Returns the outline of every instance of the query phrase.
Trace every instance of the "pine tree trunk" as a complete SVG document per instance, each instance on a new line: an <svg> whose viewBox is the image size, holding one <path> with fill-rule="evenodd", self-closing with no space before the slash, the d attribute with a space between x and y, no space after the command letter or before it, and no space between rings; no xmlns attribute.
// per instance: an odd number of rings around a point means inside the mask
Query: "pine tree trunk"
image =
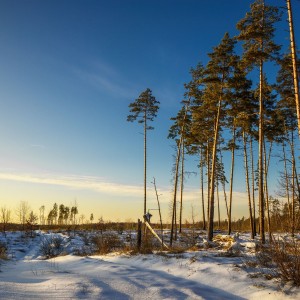
<svg viewBox="0 0 300 300"><path fill-rule="evenodd" d="M155 190L156 197L158 205L159 215L160 219L161 235L161 240L162 242L161 247L163 248L164 241L163 232L163 224L162 220L161 209L160 205L159 198L157 191L156 183L155 178L153 178L153 182Z"/></svg>
<svg viewBox="0 0 300 300"><path fill-rule="evenodd" d="M180 202L180 208L179 225L179 233L181 233L182 229L182 221L183 203L183 198L184 180L184 147L184 139L182 145L182 150L181 167L181 185Z"/></svg>
<svg viewBox="0 0 300 300"><path fill-rule="evenodd" d="M251 236L252 239L254 239L254 228L252 211L251 198L250 190L249 177L248 157L247 152L247 139L245 135L245 133L243 130L243 139L244 157L245 171L246 185L248 197L249 216L250 218Z"/></svg>
<svg viewBox="0 0 300 300"><path fill-rule="evenodd" d="M232 207L232 202L233 184L234 167L235 155L235 127L233 127L233 131L232 135L233 139L233 146L231 150L231 168L230 183L230 187L229 204L229 211L228 228L228 235L232 234L231 233L231 225Z"/></svg>
<svg viewBox="0 0 300 300"><path fill-rule="evenodd" d="M291 50L292 58L293 72L293 76L295 95L296 111L297 115L298 129L298 134L300 138L300 113L299 92L299 80L297 68L297 63L296 46L294 34L293 17L291 4L291 0L287 0L286 3L287 3L288 15L289 22L290 38Z"/></svg>
<svg viewBox="0 0 300 300"><path fill-rule="evenodd" d="M222 180L222 183L224 198L226 208L226 212L228 220L229 220L229 213L228 204L226 190L225 184L225 180ZM220 161L222 165L223 163L223 159L222 152L220 149ZM228 224L227 225L228 227Z"/></svg>
<svg viewBox="0 0 300 300"><path fill-rule="evenodd" d="M292 237L294 237L295 229L295 163L293 158L292 167L292 226L291 233Z"/></svg>
<svg viewBox="0 0 300 300"><path fill-rule="evenodd" d="M272 148L272 142L270 146L268 161L268 165L267 162L266 152L265 141L264 143L264 185L266 204L267 209L268 231L270 241L271 239L271 232L270 213L269 201L268 186L268 178L267 180L268 174L268 170L270 159L271 152Z"/></svg>
<svg viewBox="0 0 300 300"><path fill-rule="evenodd" d="M211 164L210 159L211 161L210 154L209 141L207 141L207 157L206 155L207 163L207 220L209 220L210 202L210 190L211 172Z"/></svg>
<svg viewBox="0 0 300 300"><path fill-rule="evenodd" d="M208 225L208 241L212 241L213 237L214 221L214 201L215 181L216 169L217 153L217 149L219 134L219 127L221 109L221 105L223 93L223 80L222 78L222 83L221 90L218 103L217 115L216 118L214 132L214 137L212 155L211 177L210 190L209 204L210 204L209 214Z"/></svg>
<svg viewBox="0 0 300 300"><path fill-rule="evenodd" d="M265 241L265 216L264 218L265 210L264 195L264 191L263 186L264 188L263 178L264 174L263 169L263 142L264 138L263 121L264 112L263 103L263 90L262 92L263 84L263 63L261 59L259 71L260 75L259 92L259 156L258 161L259 183L258 191L259 197L259 215L260 233L261 241L264 245Z"/></svg>
<svg viewBox="0 0 300 300"><path fill-rule="evenodd" d="M199 167L200 165L200 171L201 191L202 209L203 226L202 229L205 230L206 230L205 210L204 197L204 183L203 160L203 150L204 149L200 148L200 162Z"/></svg>
<svg viewBox="0 0 300 300"><path fill-rule="evenodd" d="M217 179L216 189L217 187L217 198L218 214L218 229L220 230L221 225L220 212L220 206L219 191L219 182Z"/></svg>
<svg viewBox="0 0 300 300"><path fill-rule="evenodd" d="M183 143L183 135L185 123L186 116L188 108L188 104L186 104L184 118L183 117L183 122L181 127L180 138L177 148L176 167L175 171L174 190L172 213L172 220L170 238L170 247L172 247L174 231L174 226L175 228L175 241L177 237L177 233L176 214L176 207L177 193L178 179L179 167L181 155L181 151Z"/></svg>
<svg viewBox="0 0 300 300"><path fill-rule="evenodd" d="M292 200L292 225L291 232L292 236L294 236L295 228L295 176L296 166L295 162L294 145L294 135L292 130L291 135L291 139L289 142L291 150L292 160Z"/></svg>
<svg viewBox="0 0 300 300"><path fill-rule="evenodd" d="M283 140L282 145L283 154L284 166L284 171L285 181L286 195L288 203L288 207L289 219L291 219L291 215L290 204L290 198L289 183L289 179L287 169L287 161L285 147L285 143Z"/></svg>
<svg viewBox="0 0 300 300"><path fill-rule="evenodd" d="M253 149L253 138L251 135L250 140L250 150L251 168L252 186L252 199L253 217L253 232L255 237L257 233L256 228L256 213L255 208L256 210L255 199L255 181L254 166Z"/></svg>
<svg viewBox="0 0 300 300"><path fill-rule="evenodd" d="M147 172L147 116L146 112L145 110L144 119L144 215L145 215L147 211L146 202L146 186L147 180L146 176Z"/></svg>
<svg viewBox="0 0 300 300"><path fill-rule="evenodd" d="M174 234L174 228L176 231L176 206L177 194L178 178L179 168L181 153L181 137L179 143L177 150L176 163L175 171L174 190L173 200L172 209L172 220L171 224L170 243L170 247L172 247L173 240Z"/></svg>

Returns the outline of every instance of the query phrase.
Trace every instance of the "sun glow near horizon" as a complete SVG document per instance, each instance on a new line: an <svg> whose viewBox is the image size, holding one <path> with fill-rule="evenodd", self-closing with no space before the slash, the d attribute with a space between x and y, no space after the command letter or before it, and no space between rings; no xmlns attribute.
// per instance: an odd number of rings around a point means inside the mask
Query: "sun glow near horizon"
<svg viewBox="0 0 300 300"><path fill-rule="evenodd" d="M32 173L0 172L0 186L3 191L0 196L0 200L8 204L6 206L14 210L20 201L26 201L34 212L38 215L38 211L41 206L45 205L47 214L52 208L54 203L70 206L76 201L79 208L79 215L84 215L87 221L92 212L95 217L95 223L101 217L105 220L118 221L131 220L135 221L142 216L143 185L137 185L135 186L110 182L101 177L76 175L40 174ZM201 195L201 190L191 187L187 187L184 191L183 197L184 207L183 219L191 220L193 208L195 220L199 221L202 220ZM169 205L173 198L172 187L168 187L158 188L159 200L161 205L163 220L168 223L170 221L169 212ZM237 192L233 192L233 218L238 218L242 216L247 216L247 197L245 193ZM148 208L153 211L157 209L157 202L154 190L150 183L147 188ZM221 218L226 220L224 198L220 195L220 202ZM155 222L158 221L158 214L153 212Z"/></svg>

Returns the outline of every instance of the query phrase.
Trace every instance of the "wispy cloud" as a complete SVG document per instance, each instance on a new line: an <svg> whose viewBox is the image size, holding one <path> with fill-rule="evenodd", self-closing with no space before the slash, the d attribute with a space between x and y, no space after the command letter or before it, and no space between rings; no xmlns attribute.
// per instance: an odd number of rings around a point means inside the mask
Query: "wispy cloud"
<svg viewBox="0 0 300 300"><path fill-rule="evenodd" d="M32 148L36 148L45 149L45 146L40 144L31 144L30 147Z"/></svg>
<svg viewBox="0 0 300 300"><path fill-rule="evenodd" d="M47 174L41 175L31 174L9 173L0 173L0 180L6 180L39 184L55 185L62 186L73 189L82 189L106 193L126 195L135 195L137 196L142 195L142 188L139 186L127 185L109 182L105 181L103 178L88 176L66 175L64 176L52 174Z"/></svg>
<svg viewBox="0 0 300 300"><path fill-rule="evenodd" d="M132 185L110 182L103 178L92 176L70 175L44 174L22 173L5 171L7 172L0 172L0 180L8 180L18 182L23 182L36 184L55 185L64 187L70 189L85 190L119 196L142 197L143 195L143 185ZM170 188L166 186L159 189L158 192L161 202L170 202L173 197L173 195ZM186 189L184 196L186 202L194 201L200 198L200 190L191 188L193 189ZM149 201L157 202L154 193L153 188L149 186L148 191Z"/></svg>
<svg viewBox="0 0 300 300"><path fill-rule="evenodd" d="M143 197L143 186L122 184L107 181L104 178L92 176L67 175L47 174L38 174L20 173L5 171L7 172L0 172L0 180L8 180L18 182L23 182L35 184L54 185L61 186L69 189L82 190L86 190L94 192L104 193L108 195L119 197L128 197L132 199L141 198ZM190 188L186 188L184 192L184 201L187 208L193 205L200 207L201 201L201 189L192 187ZM243 215L247 215L247 200L246 193L234 192L233 195L235 206L233 214L234 216ZM173 195L169 186L158 189L159 199L161 204L172 203ZM153 189L148 188L148 203L152 205L156 205L156 198ZM225 203L222 195L220 195L220 204L222 212L222 217L226 219L225 210Z"/></svg>
<svg viewBox="0 0 300 300"><path fill-rule="evenodd" d="M92 67L81 68L75 67L73 69L73 73L81 79L91 85L99 89L109 93L114 96L125 98L130 98L137 93L137 88L132 85L125 76L121 74L118 70L106 63L99 61L94 62Z"/></svg>

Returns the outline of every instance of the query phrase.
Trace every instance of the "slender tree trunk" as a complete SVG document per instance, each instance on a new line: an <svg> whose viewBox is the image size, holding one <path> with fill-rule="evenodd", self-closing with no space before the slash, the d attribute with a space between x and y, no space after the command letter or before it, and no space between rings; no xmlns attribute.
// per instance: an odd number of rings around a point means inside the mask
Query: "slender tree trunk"
<svg viewBox="0 0 300 300"><path fill-rule="evenodd" d="M264 118L263 92L263 61L264 60L260 59L259 70L259 153L258 164L259 182L258 186L259 204L259 219L260 231L261 243L264 244L265 242L265 211L264 190L264 185L263 178L264 174L263 169L263 156L264 134L264 126L263 122ZM265 22L264 18L265 5L263 0L262 16L261 23L262 28L264 28L264 24ZM263 39L260 42L260 49L263 53L264 48Z"/></svg>
<svg viewBox="0 0 300 300"><path fill-rule="evenodd" d="M209 141L207 141L207 220L209 220L210 202L210 190L211 172L211 164Z"/></svg>
<svg viewBox="0 0 300 300"><path fill-rule="evenodd" d="M291 215L290 204L290 199L289 182L289 178L287 170L287 161L286 156L285 143L283 140L282 145L283 154L284 166L284 171L285 181L286 195L288 203L288 207L289 219L291 219Z"/></svg>
<svg viewBox="0 0 300 300"><path fill-rule="evenodd" d="M225 184L225 180L222 180L222 183L224 198L226 208L226 212L228 220L229 220L229 212L228 205L227 196ZM220 161L222 165L223 163L223 157L221 149L220 151Z"/></svg>
<svg viewBox="0 0 300 300"><path fill-rule="evenodd" d="M156 182L154 177L153 179L153 183L155 190L156 197L158 205L159 215L160 219L161 235L161 239L162 243L161 247L163 248L164 239L163 236L163 225L161 211L160 205L159 198L157 191Z"/></svg>
<svg viewBox="0 0 300 300"><path fill-rule="evenodd" d="M202 211L203 225L202 229L205 230L206 230L205 210L204 197L204 182L203 165L203 150L204 149L200 148L200 165L199 163L200 169L200 173L201 189Z"/></svg>
<svg viewBox="0 0 300 300"><path fill-rule="evenodd" d="M267 160L266 151L265 140L264 142L264 186L266 203L267 211L268 228L269 240L271 240L271 232L270 213L269 199L268 188L268 178L267 180L268 174L268 170L270 159L271 152L272 146L272 142L271 144L269 152L268 164L267 165Z"/></svg>
<svg viewBox="0 0 300 300"><path fill-rule="evenodd" d="M220 211L220 206L219 191L219 181L217 180L216 188L217 190L217 198L218 214L218 228L220 231L221 226Z"/></svg>
<svg viewBox="0 0 300 300"><path fill-rule="evenodd" d="M289 142L291 150L292 162L292 201L292 226L291 230L292 236L294 236L295 228L295 178L296 166L295 162L294 143L294 134L292 130L291 134L291 138Z"/></svg>
<svg viewBox="0 0 300 300"><path fill-rule="evenodd" d="M172 220L171 224L170 243L170 247L172 247L174 232L174 228L176 231L176 206L177 194L178 178L179 168L181 153L181 147L180 145L182 141L181 142L181 137L177 149L176 164L175 171L174 190L173 200L172 209Z"/></svg>
<svg viewBox="0 0 300 300"><path fill-rule="evenodd" d="M249 213L250 220L251 234L251 238L254 239L254 229L253 218L251 201L251 197L249 179L249 170L248 163L247 144L247 139L245 135L245 133L243 130L243 139L244 157L245 171L246 185L248 197L248 201Z"/></svg>
<svg viewBox="0 0 300 300"><path fill-rule="evenodd" d="M300 114L299 93L299 80L297 68L297 63L296 46L294 34L293 17L292 11L291 0L286 0L288 12L289 25L290 35L291 53L292 57L293 73L294 88L295 94L295 100L297 117L298 127L298 134L300 138Z"/></svg>
<svg viewBox="0 0 300 300"><path fill-rule="evenodd" d="M232 201L233 183L234 168L235 154L235 127L233 127L232 138L233 136L233 145L231 151L231 166L230 183L230 187L229 204L229 212L228 229L228 235L232 234L231 233L231 225L232 207Z"/></svg>
<svg viewBox="0 0 300 300"><path fill-rule="evenodd" d="M295 197L299 200L298 201L300 205L300 188L299 181L297 173L297 169L296 166L295 166L295 175L296 187L294 188L297 188L297 197ZM295 159L295 165L296 165L296 161Z"/></svg>
<svg viewBox="0 0 300 300"><path fill-rule="evenodd" d="M263 86L263 63L261 60L260 65L260 74L259 95L259 159L258 163L259 173L259 192L258 190L259 196L259 200L260 216L259 214L260 232L261 241L264 245L265 241L265 211L264 190L264 182L263 178L264 174L263 169L263 142L264 138L263 121L264 110L263 105L263 94L262 90Z"/></svg>
<svg viewBox="0 0 300 300"><path fill-rule="evenodd" d="M180 138L177 148L176 166L175 171L174 190L172 213L172 220L170 238L170 247L172 247L174 231L174 226L175 228L175 240L177 236L176 217L176 207L177 193L178 179L179 167L181 155L181 150L183 142L183 135L185 123L186 116L189 104L186 104L184 118L183 117L183 122L181 127Z"/></svg>
<svg viewBox="0 0 300 300"><path fill-rule="evenodd" d="M292 156L295 166L294 171L295 173L294 177L295 181L295 198L298 199L299 205L300 203L300 187L298 175L296 164L295 150L294 145L294 136L292 132L292 137L293 141L291 149ZM297 196L296 193L296 189L297 191Z"/></svg>
<svg viewBox="0 0 300 300"><path fill-rule="evenodd" d="M147 176L146 178L147 170L147 120L146 115L147 117L147 113L145 110L144 119L144 215L145 215L147 211L147 207L146 202L147 202L146 197L146 192Z"/></svg>
<svg viewBox="0 0 300 300"><path fill-rule="evenodd" d="M184 180L184 154L185 156L184 147L184 140L183 138L182 149L181 167L181 185L180 202L180 208L179 225L179 233L181 233L182 229L182 221L183 203L183 198Z"/></svg>
<svg viewBox="0 0 300 300"><path fill-rule="evenodd" d="M216 171L217 149L219 135L219 132L220 126L219 126L221 110L221 105L223 93L223 82L224 78L222 79L222 83L218 104L217 114L216 118L214 130L214 137L212 155L211 177L210 192L210 196L209 198L210 206L208 224L208 241L212 241L213 237L214 221L214 205L215 179Z"/></svg>
<svg viewBox="0 0 300 300"><path fill-rule="evenodd" d="M292 168L292 228L291 232L293 238L294 237L295 229L295 164L294 159L293 157Z"/></svg>
<svg viewBox="0 0 300 300"><path fill-rule="evenodd" d="M254 165L253 148L253 138L254 137L250 136L250 150L251 168L252 186L252 199L253 217L253 232L255 237L257 233L256 228L256 213L255 208L256 210L255 199L255 182Z"/></svg>
<svg viewBox="0 0 300 300"><path fill-rule="evenodd" d="M176 196L174 210L174 240L177 241L177 227L178 229L177 222L177 205L178 205L177 201L178 203L177 198L177 193L176 191ZM179 172L177 175L179 179ZM181 152L180 156L182 154ZM180 158L179 161L180 163ZM176 188L177 190L177 187Z"/></svg>

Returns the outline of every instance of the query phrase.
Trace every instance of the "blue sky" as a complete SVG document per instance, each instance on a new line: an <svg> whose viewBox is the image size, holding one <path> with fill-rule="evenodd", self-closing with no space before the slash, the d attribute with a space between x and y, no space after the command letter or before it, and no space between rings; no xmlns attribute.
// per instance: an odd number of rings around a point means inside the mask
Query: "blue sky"
<svg viewBox="0 0 300 300"><path fill-rule="evenodd" d="M76 199L79 204L79 211L87 216L92 212L98 217L102 216L107 219L137 219L142 211L143 159L143 141L140 126L126 122L129 104L144 90L149 87L161 104L158 116L154 123L155 130L149 134L148 167L149 207L155 207L151 178L155 176L164 206L164 212L167 217L171 190L172 142L166 139L171 117L176 115L184 92L183 84L189 81L189 70L199 62L207 63L207 53L218 44L226 31L232 35L236 34L235 25L247 12L252 1L230 0L203 1L191 0L113 0L108 1L26 0L0 0L0 154L0 206L7 205L13 209L19 201L28 201L35 210L43 204L48 209L56 202L70 205ZM185 185L190 192L187 197L197 208L198 177L193 177ZM300 41L300 2L293 0L296 37ZM287 24L282 22L277 39L287 47L288 39ZM237 179L243 177L237 175L235 190L239 198L243 198L244 184ZM195 158L191 158L187 164L190 171L197 171ZM266 1L272 4L285 4L283 0ZM233 212L237 214L241 211L237 209Z"/></svg>

